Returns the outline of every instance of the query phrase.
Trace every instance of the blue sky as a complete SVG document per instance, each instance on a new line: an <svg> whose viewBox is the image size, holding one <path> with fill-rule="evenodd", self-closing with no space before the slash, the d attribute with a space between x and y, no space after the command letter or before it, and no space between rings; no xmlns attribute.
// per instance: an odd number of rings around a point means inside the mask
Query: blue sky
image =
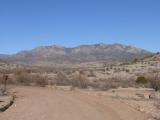
<svg viewBox="0 0 160 120"><path fill-rule="evenodd" d="M104 43L108 44L115 43L120 43L128 45L131 45L149 50L155 52L160 50L160 0L0 0L0 53L4 53L11 54L21 50L28 50L33 48L37 46L46 45L50 45L55 44L62 45L68 47L73 47L82 44L87 44Z"/></svg>

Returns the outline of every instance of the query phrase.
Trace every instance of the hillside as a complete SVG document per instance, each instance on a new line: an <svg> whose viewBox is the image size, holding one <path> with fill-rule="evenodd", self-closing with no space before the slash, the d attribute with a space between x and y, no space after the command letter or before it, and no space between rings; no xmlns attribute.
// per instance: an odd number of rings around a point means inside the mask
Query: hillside
<svg viewBox="0 0 160 120"><path fill-rule="evenodd" d="M145 56L147 57L143 58L143 61L160 61L160 53L157 53L149 56Z"/></svg>

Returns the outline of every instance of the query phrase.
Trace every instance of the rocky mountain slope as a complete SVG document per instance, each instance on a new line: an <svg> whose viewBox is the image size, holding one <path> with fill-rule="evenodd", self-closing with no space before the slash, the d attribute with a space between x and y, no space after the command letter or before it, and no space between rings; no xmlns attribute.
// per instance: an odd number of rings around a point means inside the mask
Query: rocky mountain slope
<svg viewBox="0 0 160 120"><path fill-rule="evenodd" d="M158 53L147 56L142 59L144 61L160 61L160 53L158 51Z"/></svg>
<svg viewBox="0 0 160 120"><path fill-rule="evenodd" d="M17 54L6 57L0 57L2 60L2 58L8 61L15 63L31 64L38 65L49 66L57 64L73 64L86 62L105 61L110 61L108 62L115 61L120 61L131 60L135 58L141 58L147 55L149 55L152 53L146 50L130 46L128 46L120 44L95 44L93 45L82 45L77 47L71 48L67 48L60 46L52 45L54 46L44 46L38 47L29 51L22 51L17 53Z"/></svg>

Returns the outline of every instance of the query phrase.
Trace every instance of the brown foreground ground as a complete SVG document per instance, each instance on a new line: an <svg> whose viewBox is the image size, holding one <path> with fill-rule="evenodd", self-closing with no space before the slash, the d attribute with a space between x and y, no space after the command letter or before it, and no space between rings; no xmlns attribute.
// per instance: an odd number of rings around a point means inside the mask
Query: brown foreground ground
<svg viewBox="0 0 160 120"><path fill-rule="evenodd" d="M29 87L15 87L14 90L17 97L14 103L9 109L4 112L0 112L0 120L147 120L147 117L142 113L117 100L110 97L98 96L91 94L85 94L85 92L82 92L78 90L73 91L69 91L57 90L51 88Z"/></svg>

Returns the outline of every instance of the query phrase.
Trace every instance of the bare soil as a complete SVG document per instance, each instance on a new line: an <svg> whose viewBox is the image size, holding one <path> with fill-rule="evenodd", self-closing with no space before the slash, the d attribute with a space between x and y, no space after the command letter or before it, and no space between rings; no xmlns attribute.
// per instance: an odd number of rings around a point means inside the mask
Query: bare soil
<svg viewBox="0 0 160 120"><path fill-rule="evenodd" d="M56 90L51 88L29 87L17 87L13 89L16 91L17 98L15 99L14 103L9 109L4 112L0 113L0 120L147 120L147 119L146 115L140 112L117 100L110 97L102 96L97 96L93 94L88 94L84 92L82 92L78 90L72 91Z"/></svg>

